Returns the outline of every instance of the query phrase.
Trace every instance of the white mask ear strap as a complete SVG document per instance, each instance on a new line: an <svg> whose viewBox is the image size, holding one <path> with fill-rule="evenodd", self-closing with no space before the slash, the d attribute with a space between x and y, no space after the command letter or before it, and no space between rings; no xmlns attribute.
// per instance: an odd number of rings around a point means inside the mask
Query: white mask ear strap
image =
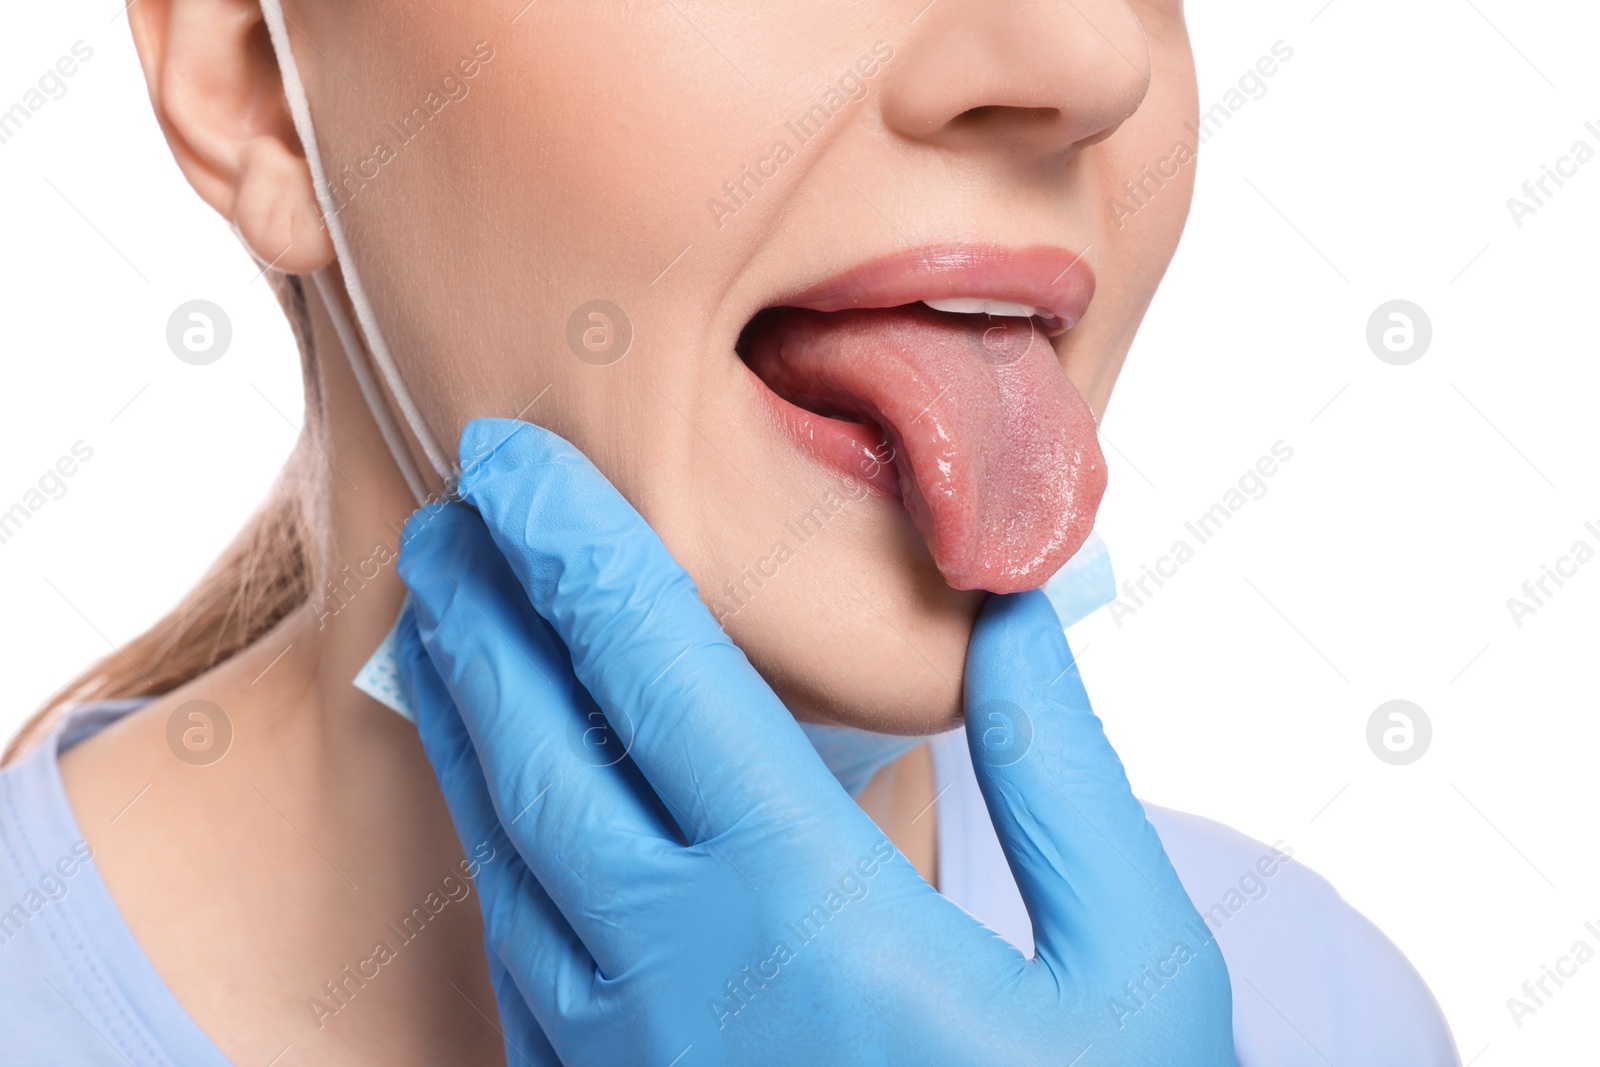
<svg viewBox="0 0 1600 1067"><path fill-rule="evenodd" d="M359 357L360 341L356 335L327 271L319 270L311 276L330 318L365 402L378 427L386 445L417 503L424 504L428 502L428 492L404 440L396 426L365 360Z"/></svg>
<svg viewBox="0 0 1600 1067"><path fill-rule="evenodd" d="M359 278L339 216L331 198L307 100L291 46L281 0L259 0L274 48L289 108L311 172L312 182L322 217L332 241L361 337L357 338L325 270L316 272L314 279L365 400L397 465L420 504L427 499L426 489L362 355L362 339L409 429L420 445L430 465L449 490L455 485L456 469L434 439L397 370Z"/></svg>

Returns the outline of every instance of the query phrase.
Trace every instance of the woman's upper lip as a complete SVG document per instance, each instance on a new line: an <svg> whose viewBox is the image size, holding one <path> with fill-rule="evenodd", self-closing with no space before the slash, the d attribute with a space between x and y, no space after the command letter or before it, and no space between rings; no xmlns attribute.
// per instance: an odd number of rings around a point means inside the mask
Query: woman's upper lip
<svg viewBox="0 0 1600 1067"><path fill-rule="evenodd" d="M1061 333L1079 323L1095 291L1095 276L1081 254L1060 247L1040 245L1017 249L991 246L949 244L914 249L864 263L770 304L830 312L854 308L893 307L929 299L968 298L1003 301L1036 307L1046 319L1047 333Z"/></svg>

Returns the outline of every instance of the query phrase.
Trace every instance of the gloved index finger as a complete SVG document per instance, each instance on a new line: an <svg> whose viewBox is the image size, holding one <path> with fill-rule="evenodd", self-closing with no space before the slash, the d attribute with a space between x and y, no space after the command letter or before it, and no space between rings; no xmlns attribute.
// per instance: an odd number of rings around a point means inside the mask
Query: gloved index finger
<svg viewBox="0 0 1600 1067"><path fill-rule="evenodd" d="M858 815L784 706L701 603L693 582L641 516L576 448L548 430L511 420L479 419L467 424L459 443L463 472L457 492L477 510L536 611L552 625L571 653L574 672L607 716L615 733L632 741L628 753L690 838L710 837L765 814L784 819L799 798L813 805L834 796Z"/></svg>

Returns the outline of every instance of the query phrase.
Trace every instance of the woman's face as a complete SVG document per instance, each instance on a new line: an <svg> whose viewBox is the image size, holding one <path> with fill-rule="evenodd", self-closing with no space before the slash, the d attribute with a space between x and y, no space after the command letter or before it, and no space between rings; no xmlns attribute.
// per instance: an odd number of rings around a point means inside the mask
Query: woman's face
<svg viewBox="0 0 1600 1067"><path fill-rule="evenodd" d="M297 50L340 215L401 372L440 441L452 442L473 416L518 416L551 428L581 447L658 531L728 631L799 716L909 733L943 728L958 714L965 646L983 591L1039 585L1087 534L1105 476L1092 431L1184 222L1192 187L1189 123L1196 103L1181 0L481 0L468 4L349 0L289 5Z"/></svg>

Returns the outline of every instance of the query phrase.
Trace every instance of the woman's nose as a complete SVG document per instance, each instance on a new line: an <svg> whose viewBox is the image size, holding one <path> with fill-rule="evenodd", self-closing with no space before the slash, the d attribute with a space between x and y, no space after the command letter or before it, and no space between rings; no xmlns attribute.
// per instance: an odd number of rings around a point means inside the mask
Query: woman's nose
<svg viewBox="0 0 1600 1067"><path fill-rule="evenodd" d="M882 104L888 128L908 139L955 151L1000 152L1027 161L1064 153L1111 133L1139 107L1150 85L1151 57L1142 25L1125 0L936 0L916 18L885 87Z"/></svg>

